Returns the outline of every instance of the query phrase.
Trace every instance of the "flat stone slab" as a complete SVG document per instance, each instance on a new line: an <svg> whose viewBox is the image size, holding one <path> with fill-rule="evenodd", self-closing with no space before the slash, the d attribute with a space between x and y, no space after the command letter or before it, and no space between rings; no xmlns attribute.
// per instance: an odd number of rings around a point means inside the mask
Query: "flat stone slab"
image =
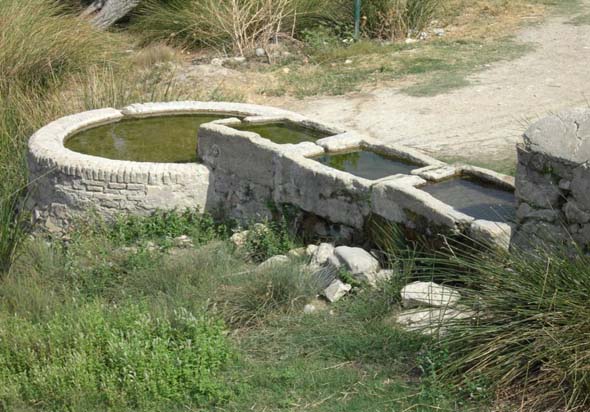
<svg viewBox="0 0 590 412"><path fill-rule="evenodd" d="M445 334L450 323L455 321L472 318L475 314L468 310L463 309L443 308L428 308L424 309L414 309L402 312L396 316L395 321L406 330L419 332L426 335Z"/></svg>
<svg viewBox="0 0 590 412"><path fill-rule="evenodd" d="M431 282L423 282L419 281L408 284L401 290L402 304L404 307L409 308L422 306L439 307L452 307L457 304L461 297L459 293L454 289Z"/></svg>

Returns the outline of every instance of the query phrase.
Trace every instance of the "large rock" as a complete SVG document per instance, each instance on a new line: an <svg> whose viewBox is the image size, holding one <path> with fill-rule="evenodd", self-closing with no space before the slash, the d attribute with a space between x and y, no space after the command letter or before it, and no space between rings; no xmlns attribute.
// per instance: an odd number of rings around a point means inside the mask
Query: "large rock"
<svg viewBox="0 0 590 412"><path fill-rule="evenodd" d="M349 292L352 288L352 286L343 282L338 279L336 279L324 290L323 294L329 302L335 302L339 300Z"/></svg>
<svg viewBox="0 0 590 412"><path fill-rule="evenodd" d="M334 249L334 255L343 266L355 277L361 275L372 273L376 273L380 268L378 260L365 250L361 248L344 246L340 246Z"/></svg>
<svg viewBox="0 0 590 412"><path fill-rule="evenodd" d="M285 255L277 255L272 257L261 263L258 267L258 269L267 269L275 267L284 265L290 262L290 258Z"/></svg>
<svg viewBox="0 0 590 412"><path fill-rule="evenodd" d="M421 281L411 283L402 288L401 293L402 303L404 307L409 308L421 306L442 307L452 307L456 305L460 299L460 294L454 289L437 284L433 282L419 282Z"/></svg>
<svg viewBox="0 0 590 412"><path fill-rule="evenodd" d="M321 267L327 264L329 260L334 254L335 249L333 245L328 243L321 243L314 251L312 248L311 262L310 262L312 266ZM310 249L308 246L308 252Z"/></svg>
<svg viewBox="0 0 590 412"><path fill-rule="evenodd" d="M446 333L448 327L451 322L474 317L474 313L465 309L441 308L426 308L424 309L414 309L402 312L395 317L396 323L400 325L407 331L415 331L427 335L441 335Z"/></svg>

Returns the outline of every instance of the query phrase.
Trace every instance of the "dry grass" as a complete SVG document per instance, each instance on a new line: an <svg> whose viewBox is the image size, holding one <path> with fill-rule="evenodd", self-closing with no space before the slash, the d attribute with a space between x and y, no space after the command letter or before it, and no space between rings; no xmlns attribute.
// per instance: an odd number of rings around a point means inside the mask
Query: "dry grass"
<svg viewBox="0 0 590 412"><path fill-rule="evenodd" d="M453 39L468 39L490 40L497 39L511 35L524 23L530 23L542 20L548 11L547 6L531 0L449 0L440 22L445 26L448 36Z"/></svg>

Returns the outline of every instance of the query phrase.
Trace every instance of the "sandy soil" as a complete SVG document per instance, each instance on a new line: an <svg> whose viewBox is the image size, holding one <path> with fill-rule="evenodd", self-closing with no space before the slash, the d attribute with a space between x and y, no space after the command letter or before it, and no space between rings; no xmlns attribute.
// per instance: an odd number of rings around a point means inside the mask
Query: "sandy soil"
<svg viewBox="0 0 590 412"><path fill-rule="evenodd" d="M515 157L514 145L520 138L528 123L548 113L575 106L590 106L590 25L575 26L567 23L572 17L556 17L549 18L540 24L524 28L517 35L517 41L534 43L535 49L519 59L494 64L484 71L469 77L472 85L452 92L431 97L413 97L405 95L395 88L381 88L372 92L333 97L323 97L298 100L291 99L273 102L273 104L311 116L323 121L338 124L388 142L396 142L419 148L434 154L465 157L487 162ZM590 0L585 0L580 13L590 11Z"/></svg>

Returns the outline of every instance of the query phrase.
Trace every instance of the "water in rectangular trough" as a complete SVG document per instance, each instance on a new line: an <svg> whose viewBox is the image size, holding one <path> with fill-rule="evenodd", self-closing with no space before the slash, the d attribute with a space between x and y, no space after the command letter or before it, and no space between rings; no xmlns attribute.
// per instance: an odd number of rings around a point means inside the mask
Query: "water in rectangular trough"
<svg viewBox="0 0 590 412"><path fill-rule="evenodd" d="M322 138L330 136L331 134L307 127L299 126L295 124L279 122L274 123L256 124L246 124L234 127L239 130L253 132L258 134L262 137L270 140L278 144L297 144L303 142L311 141L312 142Z"/></svg>
<svg viewBox="0 0 590 412"><path fill-rule="evenodd" d="M420 188L439 200L452 206L457 210L468 215L478 219L507 222L514 221L516 203L514 193L500 188L491 184L485 183L471 177L465 176L464 177L451 179L438 183L426 185Z"/></svg>
<svg viewBox="0 0 590 412"><path fill-rule="evenodd" d="M421 167L402 159L387 156L367 150L356 150L358 151L336 153L323 155L314 159L321 163L336 169L350 173L357 176L371 180L374 180L397 174L410 174L412 170Z"/></svg>

